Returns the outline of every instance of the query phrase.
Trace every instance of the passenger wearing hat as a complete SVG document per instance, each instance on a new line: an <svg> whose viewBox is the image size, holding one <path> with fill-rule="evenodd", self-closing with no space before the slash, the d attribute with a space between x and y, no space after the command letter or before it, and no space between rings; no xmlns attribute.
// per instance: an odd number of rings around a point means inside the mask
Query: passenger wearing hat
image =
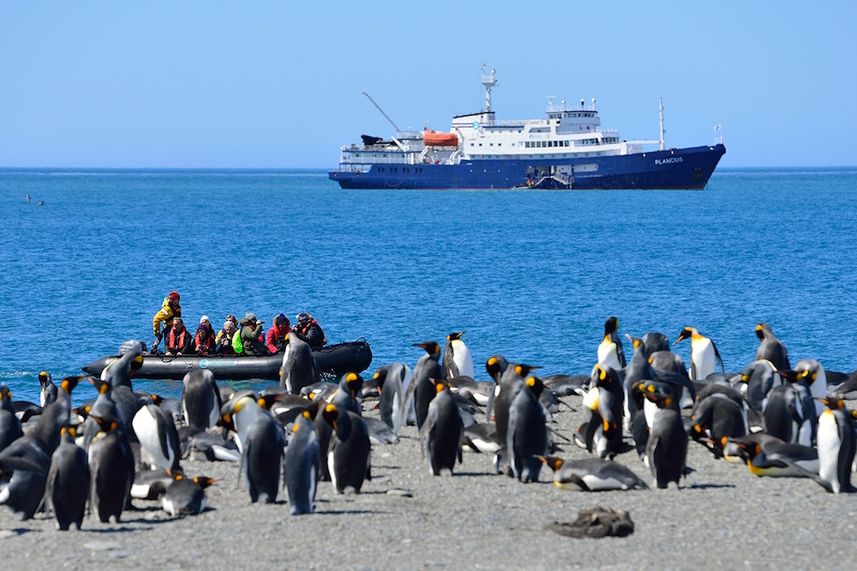
<svg viewBox="0 0 857 571"><path fill-rule="evenodd" d="M243 347L243 351L245 355L267 355L267 350L263 342L263 322L258 320L255 313L249 312L239 321L241 327L240 332L241 343Z"/></svg>
<svg viewBox="0 0 857 571"><path fill-rule="evenodd" d="M163 300L161 309L155 314L152 321L154 338L152 345L151 352L156 354L159 343L164 336L168 336L174 320L177 317L181 317L180 294L176 291L172 291Z"/></svg>
<svg viewBox="0 0 857 571"><path fill-rule="evenodd" d="M229 315L224 323L222 328L218 333L215 340L216 349L217 353L227 355L234 355L235 351L233 347L233 338L236 332L236 322L233 316ZM229 317L232 317L231 321Z"/></svg>
<svg viewBox="0 0 857 571"><path fill-rule="evenodd" d="M204 315L200 319L199 324L194 336L194 350L196 354L206 356L214 352L216 346L215 341L215 336L208 316Z"/></svg>
<svg viewBox="0 0 857 571"><path fill-rule="evenodd" d="M281 313L273 317L271 326L266 335L266 348L270 354L277 354L284 350L285 346L285 341L290 329L290 324L289 320L285 314Z"/></svg>
<svg viewBox="0 0 857 571"><path fill-rule="evenodd" d="M327 341L323 330L311 314L303 312L297 315L297 324L293 327L293 331L298 335L298 337L310 345L314 349L318 349L324 346Z"/></svg>
<svg viewBox="0 0 857 571"><path fill-rule="evenodd" d="M190 333L186 328L180 317L174 317L172 326L166 336L167 340L166 353L172 355L180 355L190 353L192 348L192 337Z"/></svg>

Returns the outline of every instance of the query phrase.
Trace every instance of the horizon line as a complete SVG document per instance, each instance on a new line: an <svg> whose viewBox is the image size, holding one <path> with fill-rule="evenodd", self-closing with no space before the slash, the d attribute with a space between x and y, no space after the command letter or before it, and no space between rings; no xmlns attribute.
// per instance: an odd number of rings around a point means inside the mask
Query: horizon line
<svg viewBox="0 0 857 571"><path fill-rule="evenodd" d="M327 172L336 170L336 167L297 167L275 166L175 166L0 166L0 172L14 170L47 170L62 171L83 170L106 171L134 171L149 170L172 171L283 171ZM857 164L825 165L808 165L758 165L736 166L724 166L717 169L712 174L722 171L752 169L852 169L857 168Z"/></svg>

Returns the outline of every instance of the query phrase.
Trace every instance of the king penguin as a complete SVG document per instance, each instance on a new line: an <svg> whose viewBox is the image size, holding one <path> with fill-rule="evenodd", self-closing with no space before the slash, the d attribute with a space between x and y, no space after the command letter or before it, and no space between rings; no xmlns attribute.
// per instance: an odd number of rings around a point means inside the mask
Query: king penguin
<svg viewBox="0 0 857 571"><path fill-rule="evenodd" d="M426 354L421 356L414 369L410 390L413 395L416 417L416 425L418 430L421 428L427 414L429 405L436 393L433 380L443 378L440 363L440 347L436 341L427 341L413 345L425 350Z"/></svg>
<svg viewBox="0 0 857 571"><path fill-rule="evenodd" d="M123 510L130 501L130 493L135 474L134 457L124 431L116 417L99 417L89 416L96 421L99 429L89 448L88 455L91 477L90 501L93 512L103 524L111 520L116 524L120 521Z"/></svg>
<svg viewBox="0 0 857 571"><path fill-rule="evenodd" d="M23 433L19 419L16 417L12 403L12 394L6 385L0 385L0 453L16 440L21 437Z"/></svg>
<svg viewBox="0 0 857 571"><path fill-rule="evenodd" d="M568 461L555 457L544 457L543 461L554 471L553 485L561 489L576 491L596 491L619 490L648 489L648 485L633 472L625 466L619 463L598 458L588 458L572 461Z"/></svg>
<svg viewBox="0 0 857 571"><path fill-rule="evenodd" d="M40 406L43 408L55 401L57 397L57 387L53 382L51 374L47 371L39 371L38 378L40 385Z"/></svg>
<svg viewBox="0 0 857 571"><path fill-rule="evenodd" d="M62 440L60 445L52 454L45 495L48 508L55 518L57 529L67 531L72 523L80 531L84 517L86 505L89 495L90 473L86 451L76 445L75 440L77 435L75 427L64 426L60 429Z"/></svg>
<svg viewBox="0 0 857 571"><path fill-rule="evenodd" d="M380 385L381 391L379 407L381 420L398 436L402 427L405 423L408 411L408 403L404 400L411 380L411 372L409 367L403 363L397 362L378 370L374 375L376 382Z"/></svg>
<svg viewBox="0 0 857 571"><path fill-rule="evenodd" d="M604 327L604 335L601 342L598 347L597 356L597 360L600 365L611 368L618 371L626 366L626 361L621 341L618 332L619 320L614 316L610 316L606 321Z"/></svg>
<svg viewBox="0 0 857 571"><path fill-rule="evenodd" d="M247 489L252 503L259 501L266 503L276 502L280 485L280 476L284 458L285 436L283 428L263 406L252 395L244 394L236 397L231 405L227 404L226 422L232 421L238 433L242 450L240 470L241 478Z"/></svg>
<svg viewBox="0 0 857 571"><path fill-rule="evenodd" d="M646 390L643 395L658 407L648 441L646 451L649 466L658 488L665 489L670 482L674 482L677 486L686 469L686 461L688 442L688 437L679 413L673 407L674 403L673 396L667 385L660 384L656 385L649 383L646 387L655 387L653 391Z"/></svg>
<svg viewBox="0 0 857 571"><path fill-rule="evenodd" d="M333 434L327 454L327 460L332 483L336 493L343 494L349 487L359 494L365 479L370 479L371 470L370 457L371 445L366 424L360 416L350 411L338 409L335 404L327 404L322 414L324 420L333 428Z"/></svg>
<svg viewBox="0 0 857 571"><path fill-rule="evenodd" d="M132 388L132 376L142 367L143 361L142 354L136 350L130 350L124 354L118 359L109 364L102 372L100 378L105 381L109 382L114 389L120 386Z"/></svg>
<svg viewBox="0 0 857 571"><path fill-rule="evenodd" d="M582 405L590 411L590 418L586 424L582 426L579 432L583 432L583 440L588 451L596 453L599 457L612 459L620 452L623 444L622 438L623 432L623 406L624 390L616 371L609 367L596 364L591 373L590 390L584 398Z"/></svg>
<svg viewBox="0 0 857 571"><path fill-rule="evenodd" d="M782 379L773 363L767 360L757 360L745 367L739 378L739 390L745 397L751 408L758 412L762 412L767 406L768 395L773 388L782 384Z"/></svg>
<svg viewBox="0 0 857 571"><path fill-rule="evenodd" d="M185 375L182 382L182 409L185 421L188 425L204 431L217 425L222 405L221 398L212 372L207 369L194 369Z"/></svg>
<svg viewBox="0 0 857 571"><path fill-rule="evenodd" d="M443 470L448 470L450 475L454 472L455 461L462 462L462 447L464 435L464 427L460 412L447 383L442 380L436 380L435 385L437 394L430 402L425 420L420 430L420 437L424 457L427 458L432 475L439 476Z"/></svg>
<svg viewBox="0 0 857 571"><path fill-rule="evenodd" d="M162 508L169 514L174 517L199 514L207 508L207 497L204 490L216 482L213 478L202 476L187 478L182 472L178 472L173 475L173 481L167 486L166 491L162 499Z"/></svg>
<svg viewBox="0 0 857 571"><path fill-rule="evenodd" d="M716 363L720 364L721 370L724 370L723 362L719 352L713 340L699 333L697 329L690 327L684 327L674 343L674 345L679 343L685 339L691 338L691 362L690 377L691 381L704 381L708 376L716 371Z"/></svg>
<svg viewBox="0 0 857 571"><path fill-rule="evenodd" d="M141 453L145 452L149 464L153 469L158 468L172 472L181 471L180 464L181 451L177 429L171 415L162 409L159 405L162 399L157 395L151 395L144 399L144 403L133 418L132 425L139 441L141 446Z"/></svg>
<svg viewBox="0 0 857 571"><path fill-rule="evenodd" d="M547 432L545 412L538 400L545 386L538 377L528 376L521 389L512 401L509 410L509 420L506 445L513 473L518 480L524 483L538 482L542 463L540 458L547 453Z"/></svg>
<svg viewBox="0 0 857 571"><path fill-rule="evenodd" d="M791 369L787 350L784 344L776 337L767 323L762 322L755 325L755 333L759 340L759 345L756 352L755 361L765 360L771 362L776 369L783 371Z"/></svg>
<svg viewBox="0 0 857 571"><path fill-rule="evenodd" d="M817 361L813 359L801 359L794 368L798 381L803 383L808 387L810 395L814 400L816 415L820 415L824 411L825 407L822 400L828 396L828 386L827 379L824 367Z"/></svg>
<svg viewBox="0 0 857 571"><path fill-rule="evenodd" d="M280 387L286 389L292 394L300 394L303 387L311 385L319 381L319 368L313 357L310 345L302 340L294 331L290 331L285 339L285 346L280 373Z"/></svg>
<svg viewBox="0 0 857 571"><path fill-rule="evenodd" d="M817 432L817 445L819 465L819 478L822 485L832 493L852 492L856 491L851 483L851 473L855 455L855 427L851 412L846 409L841 399L829 397L820 400L826 407L819 417Z"/></svg>
<svg viewBox="0 0 857 571"><path fill-rule="evenodd" d="M815 441L817 421L816 409L807 385L798 379L796 371L780 372L785 378L787 382L772 389L768 394L767 402L763 413L764 425L767 433L789 443L794 443L812 447Z"/></svg>
<svg viewBox="0 0 857 571"><path fill-rule="evenodd" d="M464 331L450 333L447 337L447 341L442 360L444 374L444 378L451 379L462 376L470 377L474 377L473 359L470 350L461 338L464 334Z"/></svg>
<svg viewBox="0 0 857 571"><path fill-rule="evenodd" d="M285 455L284 474L289 501L291 515L299 515L313 512L317 483L319 476L320 450L319 440L313 421L318 409L316 403L300 414L292 425L291 433Z"/></svg>

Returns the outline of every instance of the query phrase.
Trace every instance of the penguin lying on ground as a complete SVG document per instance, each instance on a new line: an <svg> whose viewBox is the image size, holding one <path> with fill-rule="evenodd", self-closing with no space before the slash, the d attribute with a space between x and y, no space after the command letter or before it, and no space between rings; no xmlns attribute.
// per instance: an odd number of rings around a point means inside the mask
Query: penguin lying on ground
<svg viewBox="0 0 857 571"><path fill-rule="evenodd" d="M568 461L555 457L540 457L540 459L554 471L553 482L556 487L563 489L575 491L595 491L649 489L647 484L625 466L616 462L604 460L600 458L588 458L572 461Z"/></svg>

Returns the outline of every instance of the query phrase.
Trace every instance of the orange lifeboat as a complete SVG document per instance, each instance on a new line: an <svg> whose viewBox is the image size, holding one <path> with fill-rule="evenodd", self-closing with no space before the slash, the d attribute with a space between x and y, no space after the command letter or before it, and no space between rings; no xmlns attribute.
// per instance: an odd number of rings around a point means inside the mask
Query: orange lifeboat
<svg viewBox="0 0 857 571"><path fill-rule="evenodd" d="M445 146L443 147L451 146L458 147L458 137L453 133L438 132L431 130L425 130L423 134L423 140L425 145L430 146Z"/></svg>

